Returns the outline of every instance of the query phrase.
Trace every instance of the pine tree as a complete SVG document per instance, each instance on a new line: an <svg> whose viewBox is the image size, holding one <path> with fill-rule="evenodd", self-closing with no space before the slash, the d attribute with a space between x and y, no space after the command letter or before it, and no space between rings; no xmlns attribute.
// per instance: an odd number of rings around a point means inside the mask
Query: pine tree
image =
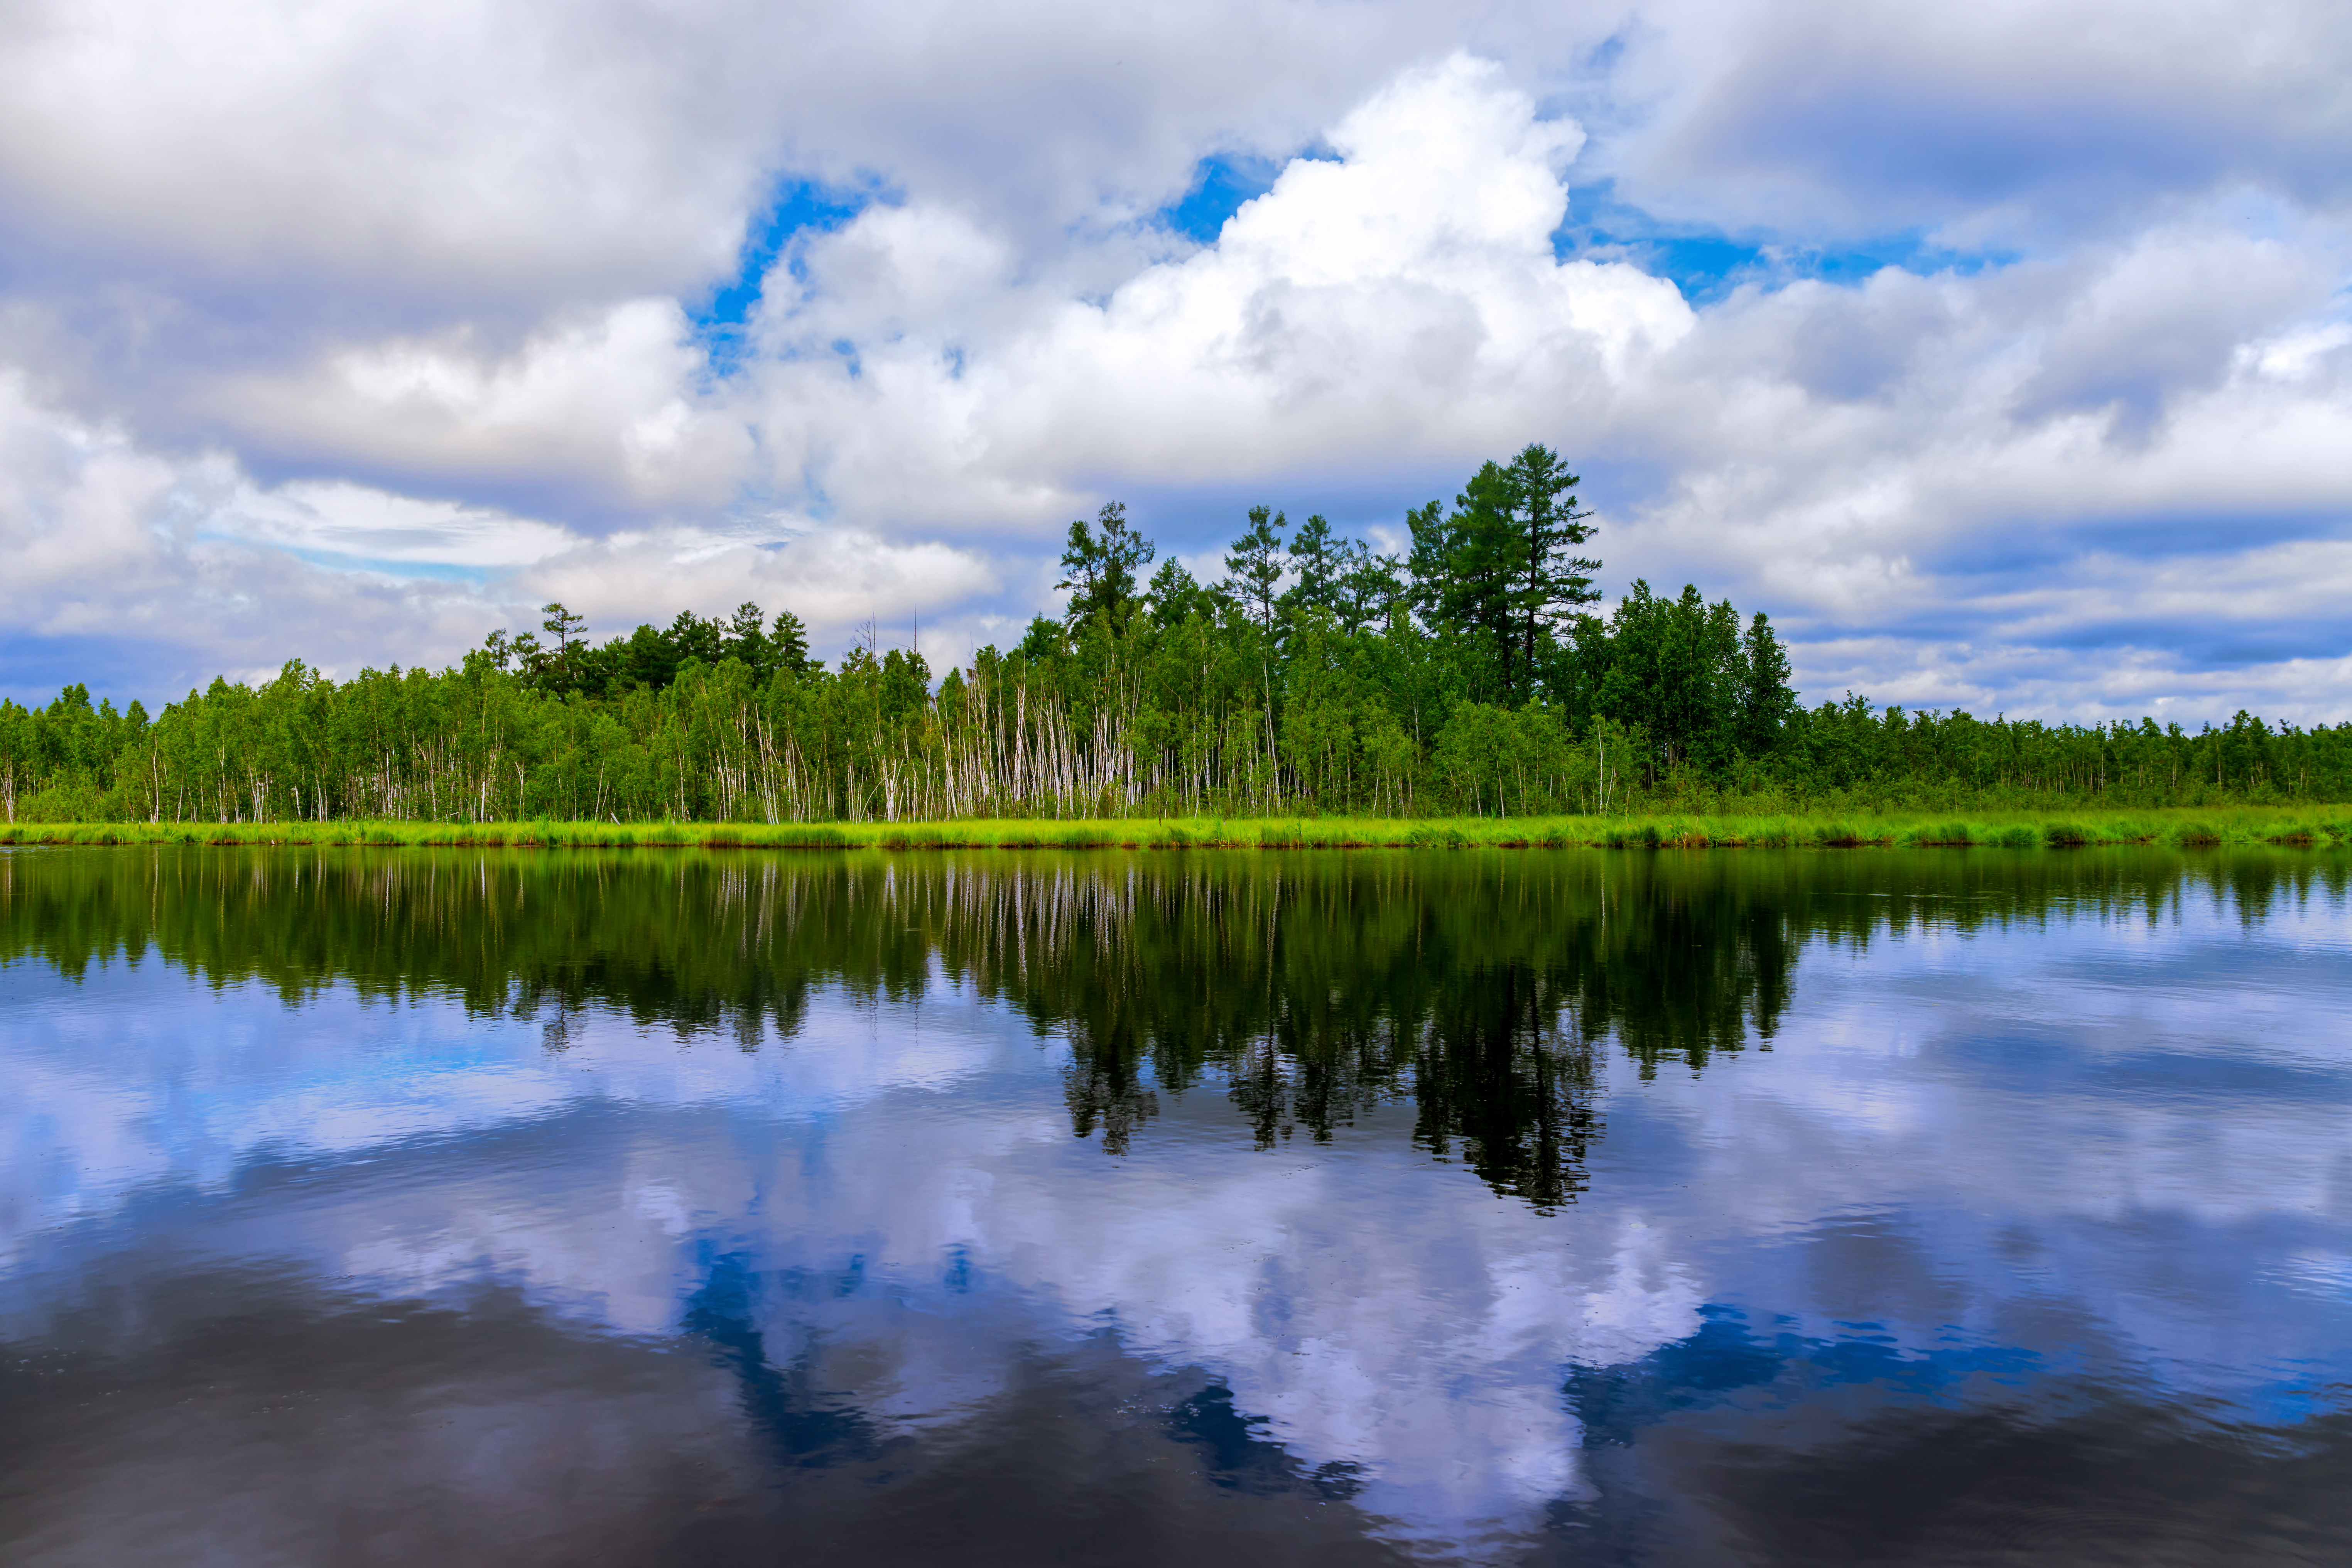
<svg viewBox="0 0 2352 1568"><path fill-rule="evenodd" d="M1265 631L1272 633L1280 582L1288 568L1281 533L1287 522L1284 516L1263 505L1249 510L1250 529L1231 547L1224 559L1230 591Z"/></svg>
<svg viewBox="0 0 2352 1568"><path fill-rule="evenodd" d="M1055 584L1057 591L1073 591L1066 617L1074 629L1097 613L1104 616L1113 631L1123 631L1138 603L1138 572L1156 558L1156 546L1130 528L1123 503L1114 500L1101 506L1094 531L1083 521L1072 521L1061 562L1066 575Z"/></svg>
<svg viewBox="0 0 2352 1568"><path fill-rule="evenodd" d="M1293 537L1289 550L1291 563L1297 574L1297 582L1280 596L1285 608L1332 610L1336 607L1339 578L1346 564L1345 547L1335 538L1328 521L1320 513L1310 515Z"/></svg>
<svg viewBox="0 0 2352 1568"><path fill-rule="evenodd" d="M1342 552L1332 590L1332 608L1342 629L1351 635L1385 626L1394 606L1405 595L1397 560L1373 552L1362 540L1349 541Z"/></svg>
<svg viewBox="0 0 2352 1568"><path fill-rule="evenodd" d="M541 606L547 618L541 622L542 627L555 641L551 675L558 690L575 689L578 683L574 652L578 646L578 635L585 626L585 617L572 613L561 602L551 602Z"/></svg>
<svg viewBox="0 0 2352 1568"><path fill-rule="evenodd" d="M1739 689L1738 742L1740 752L1759 759L1771 753L1781 742L1787 721L1796 707L1796 693L1789 684L1791 672L1789 661L1764 612L1755 613L1742 640L1738 672Z"/></svg>
<svg viewBox="0 0 2352 1568"><path fill-rule="evenodd" d="M1514 532L1512 607L1520 641L1517 667L1524 683L1531 685L1540 649L1554 639L1561 621L1601 596L1592 581L1602 563L1596 559L1569 553L1590 540L1595 530L1584 521L1591 514L1578 510L1574 489L1581 482L1549 447L1531 443L1514 458L1507 471Z"/></svg>
<svg viewBox="0 0 2352 1568"><path fill-rule="evenodd" d="M1418 608L1432 629L1457 643L1470 661L1470 695L1478 700L1509 699L1520 685L1514 590L1519 573L1512 480L1507 468L1488 460L1456 498L1454 510L1440 520L1436 502L1407 517L1414 540L1412 566Z"/></svg>
<svg viewBox="0 0 2352 1568"><path fill-rule="evenodd" d="M763 629L762 611L756 604L747 601L738 606L725 627L724 648L725 655L738 659L755 672L764 673L769 662L767 641Z"/></svg>
<svg viewBox="0 0 2352 1568"><path fill-rule="evenodd" d="M772 620L766 639L768 653L774 668L797 675L808 672L812 668L808 656L808 643L805 626L800 618L789 611L778 611Z"/></svg>

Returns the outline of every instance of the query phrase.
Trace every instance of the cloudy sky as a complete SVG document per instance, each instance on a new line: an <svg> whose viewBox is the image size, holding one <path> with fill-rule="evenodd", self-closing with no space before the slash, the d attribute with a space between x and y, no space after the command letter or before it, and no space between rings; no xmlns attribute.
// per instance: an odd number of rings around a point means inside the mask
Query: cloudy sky
<svg viewBox="0 0 2352 1568"><path fill-rule="evenodd" d="M18 0L0 10L0 693L30 699L70 679L152 704L218 672L438 662L560 596L602 634L751 600L803 614L830 653L871 617L887 639L919 615L929 653L1010 640L1050 593L1066 522L1118 497L1166 551L1207 569L1257 500L1384 540L1410 504L1453 493L1479 459L1544 439L1584 474L1612 591L1639 575L1769 611L1792 638L1806 693L2064 717L2352 717L2352 13L2335 0L1596 4L823 4L592 0L556 9L421 0L307 5Z"/></svg>

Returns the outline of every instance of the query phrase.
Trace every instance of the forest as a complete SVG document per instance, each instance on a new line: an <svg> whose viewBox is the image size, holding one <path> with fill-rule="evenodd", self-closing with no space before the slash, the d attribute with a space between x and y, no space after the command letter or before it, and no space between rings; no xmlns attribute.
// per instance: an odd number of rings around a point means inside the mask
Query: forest
<svg viewBox="0 0 2352 1568"><path fill-rule="evenodd" d="M1639 582L1604 616L1578 478L1544 445L1483 465L1448 508L1434 500L1406 514L1409 547L1394 556L1259 506L1208 584L1159 554L1115 500L1067 530L1061 618L1037 617L1010 650L988 646L937 680L918 647L883 648L870 633L831 665L814 658L801 620L752 605L592 643L580 616L551 603L536 630L494 633L452 668L364 669L341 683L295 659L265 683L215 682L152 715L71 686L41 708L0 700L0 811L9 822L262 822L332 819L823 822L1230 816L1514 816L1675 809L1812 810L2315 803L2352 800L2352 721L2305 730L2239 712L2228 725L2064 724L1875 705L1862 695L1804 708L1769 617Z"/></svg>

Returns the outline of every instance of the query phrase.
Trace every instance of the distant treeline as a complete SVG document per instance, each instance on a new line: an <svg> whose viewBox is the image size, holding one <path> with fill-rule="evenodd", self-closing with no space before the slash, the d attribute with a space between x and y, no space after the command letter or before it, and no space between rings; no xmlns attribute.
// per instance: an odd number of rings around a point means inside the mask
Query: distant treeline
<svg viewBox="0 0 2352 1568"><path fill-rule="evenodd" d="M494 634L453 669L367 670L340 684L295 661L258 688L219 679L152 719L137 702L120 711L75 685L40 710L0 701L0 805L10 821L570 818L789 821L1231 814L1519 815L1692 808L1929 807L2077 802L2131 806L2352 800L2352 721L2305 731L2239 713L2227 727L2047 724L1879 707L1856 695L1808 710L1796 702L1785 654L1767 617L1637 584L1609 616L1596 616L1591 531L1557 455L1533 445L1507 463L1486 463L1448 509L1434 501L1408 514L1411 549L1396 557L1258 507L1210 585L1163 562L1114 501L1070 529L1063 558L1067 614L1036 620L1011 651L987 647L936 682L920 651L861 644L830 668L811 658L803 624L746 603L724 621L691 614L595 646L563 605L548 605L541 634Z"/></svg>

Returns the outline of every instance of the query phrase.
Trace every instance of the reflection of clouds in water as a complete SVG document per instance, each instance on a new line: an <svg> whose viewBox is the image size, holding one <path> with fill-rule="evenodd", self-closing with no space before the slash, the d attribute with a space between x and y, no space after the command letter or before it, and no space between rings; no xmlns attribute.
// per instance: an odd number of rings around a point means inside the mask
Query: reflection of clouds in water
<svg viewBox="0 0 2352 1568"><path fill-rule="evenodd" d="M659 1104L730 1103L787 1117L824 1117L891 1088L943 1089L986 1067L1002 1047L972 1031L961 1011L915 1008L879 1030L871 1013L845 1011L831 1034L843 1047L746 1055L708 1037L688 1046L667 1028L634 1028L601 1013L571 1018L570 1034L599 1040L595 1054L546 1052L538 1023L469 1019L451 1003L365 1004L338 986L291 1010L257 985L238 985L197 1004L198 983L154 964L104 974L101 986L62 993L29 964L4 972L7 992L20 994L6 1058L12 1093L0 1106L8 1169L0 1177L0 1265L35 1231L68 1219L111 1213L132 1191L161 1181L220 1190L259 1152L310 1161L549 1116L584 1101Z"/></svg>
<svg viewBox="0 0 2352 1568"><path fill-rule="evenodd" d="M588 1013L562 1053L543 1052L538 1024L464 1020L451 1005L363 1008L339 990L290 1015L257 994L190 1009L180 976L142 971L133 1005L22 1007L10 1050L6 1254L36 1273L61 1220L100 1214L163 1181L216 1190L256 1158L316 1164L317 1179L247 1202L230 1250L292 1258L397 1296L496 1276L548 1306L634 1335L670 1334L722 1257L747 1273L763 1354L797 1364L884 1430L945 1434L1009 1387L1024 1345L1106 1328L1152 1365L1202 1368L1305 1467L1361 1466L1361 1503L1409 1537L1455 1535L1472 1520L1511 1530L1580 1483L1561 1369L1633 1362L1696 1331L1702 1301L1738 1298L1825 1338L1868 1321L1906 1354L1943 1342L2035 1343L2024 1321L2060 1321L2082 1355L2158 1360L2193 1384L2246 1379L2250 1334L2282 1357L2343 1358L2342 1333L2312 1310L2342 1300L2342 1256L2294 1227L2345 1218L2340 975L2247 973L2328 953L2328 910L2275 914L2253 953L2228 912L2193 910L2117 943L2109 921L1875 939L1862 959L1816 952L1772 1057L1718 1062L1695 1081L1671 1067L1651 1086L1613 1059L1592 1192L1569 1212L1546 1218L1406 1147L1403 1109L1375 1110L1332 1143L1255 1151L1213 1088L1171 1101L1122 1161L1072 1138L1058 1099L1060 1058L1007 1014L932 1001L867 1008L820 998L803 1034L754 1054Z"/></svg>
<svg viewBox="0 0 2352 1568"><path fill-rule="evenodd" d="M268 1025L290 1042L274 1081L194 1069L140 1096L103 1075L51 1072L51 1093L89 1102L79 1121L120 1137L195 1079L215 1120L205 1144L320 1160L323 1184L277 1198L223 1247L289 1258L398 1296L491 1276L627 1334L669 1333L717 1249L767 1282L758 1310L770 1358L803 1357L867 1418L897 1430L937 1429L993 1396L1025 1343L1106 1328L1150 1364L1203 1368L1303 1464L1362 1466L1360 1503L1414 1533L1454 1534L1469 1520L1517 1529L1543 1501L1573 1488L1578 1427L1558 1394L1567 1362L1634 1358L1696 1324L1697 1287L1666 1258L1662 1236L1630 1220L1571 1226L1497 1198L1465 1170L1433 1171L1398 1137L1254 1152L1213 1090L1195 1094L1125 1162L1072 1138L1057 1098L1059 1058L1012 1019L943 1026L938 1007L871 1011L822 1003L801 1037L757 1055L593 1019L564 1054L542 1058L530 1026L456 1026L481 1051L473 1071L371 1073L398 1058L352 1044L354 1020L420 1027L416 1009L366 1018L336 996ZM437 1088L443 1136L400 1144ZM317 1099L343 1107L304 1144L300 1108ZM338 1054L364 1073L333 1090L316 1073ZM153 1179L154 1157L89 1190ZM795 1111L792 1123L744 1122L743 1109ZM793 1276L845 1282L822 1290L782 1290ZM383 1137L360 1136L375 1110ZM485 1035L512 1053L491 1060ZM601 1110L635 1108L599 1127Z"/></svg>
<svg viewBox="0 0 2352 1568"><path fill-rule="evenodd" d="M208 998L200 984L156 964L107 973L87 990L61 991L26 965L6 973L13 1018L6 1066L13 1092L0 1110L11 1154L0 1261L11 1258L31 1232L70 1217L106 1215L139 1187L167 1182L218 1191L260 1150L312 1159L545 1114L563 1103L568 1087L514 1041L458 1022L454 1007L364 1005L339 990L291 1010L257 986L235 986Z"/></svg>
<svg viewBox="0 0 2352 1568"><path fill-rule="evenodd" d="M2274 1271L2275 1277L2289 1287L2322 1298L2352 1303L2352 1255L2307 1248L2287 1257Z"/></svg>
<svg viewBox="0 0 2352 1568"><path fill-rule="evenodd" d="M1523 1511L1573 1488L1578 1426L1558 1394L1562 1368L1571 1360L1635 1357L1696 1326L1698 1286L1624 1219L1550 1219L1494 1196L1465 1172L1434 1173L1385 1146L1252 1152L1232 1136L1150 1142L1112 1174L1089 1183L1024 1179L1027 1191L1005 1190L973 1245L1028 1289L1051 1291L1076 1319L1108 1315L1129 1348L1171 1364L1202 1364L1228 1383L1237 1406L1267 1418L1269 1434L1307 1464L1360 1464L1368 1476L1361 1504L1412 1523L1528 1522ZM1110 1202L1087 1189L1108 1184Z"/></svg>
<svg viewBox="0 0 2352 1568"><path fill-rule="evenodd" d="M2233 910L2190 902L2179 920L2061 921L1966 942L1942 931L1873 940L1865 955L1812 952L1797 1009L1770 1060L1718 1064L1709 1091L1662 1103L1612 1100L1612 1152L1632 1154L1643 1114L1688 1151L1687 1178L1714 1199L1687 1212L1684 1242L1700 1253L1738 1249L1738 1297L1825 1336L1861 1318L1882 1322L1909 1349L1925 1351L1948 1325L1990 1343L2017 1334L2021 1311L2074 1313L2107 1354L2163 1363L2168 1380L2225 1394L2263 1375L2252 1358L2343 1360L2352 1335L2280 1295L2263 1262L2317 1230L2352 1224L2352 1152L2343 1136L2352 1096L2344 979L2352 952L2339 909L2276 910L2252 941ZM1822 1247L1857 1247L1869 1231L1870 1266L1823 1272Z"/></svg>
<svg viewBox="0 0 2352 1568"><path fill-rule="evenodd" d="M1558 1394L1568 1362L1632 1359L1696 1327L1699 1291L1654 1232L1626 1220L1570 1228L1496 1198L1465 1172L1433 1175L1413 1160L1339 1158L1302 1175L1296 1157L1255 1152L1230 1137L1115 1165L1050 1122L1014 1142L929 1098L897 1098L765 1155L706 1152L719 1129L701 1126L630 1151L608 1200L519 1224L504 1194L474 1187L446 1216L409 1215L432 1239L404 1260L346 1252L341 1265L410 1290L486 1266L557 1300L588 1300L615 1327L653 1332L675 1324L679 1287L703 1276L696 1252L723 1247L767 1285L757 1312L771 1359L813 1354L815 1373L877 1423L909 1430L955 1418L998 1388L1024 1342L1105 1327L1152 1364L1205 1368L1303 1464L1363 1466L1362 1507L1443 1534L1482 1518L1517 1528L1533 1508L1573 1487L1578 1427ZM680 1210L711 1227L680 1247L668 1240Z"/></svg>

